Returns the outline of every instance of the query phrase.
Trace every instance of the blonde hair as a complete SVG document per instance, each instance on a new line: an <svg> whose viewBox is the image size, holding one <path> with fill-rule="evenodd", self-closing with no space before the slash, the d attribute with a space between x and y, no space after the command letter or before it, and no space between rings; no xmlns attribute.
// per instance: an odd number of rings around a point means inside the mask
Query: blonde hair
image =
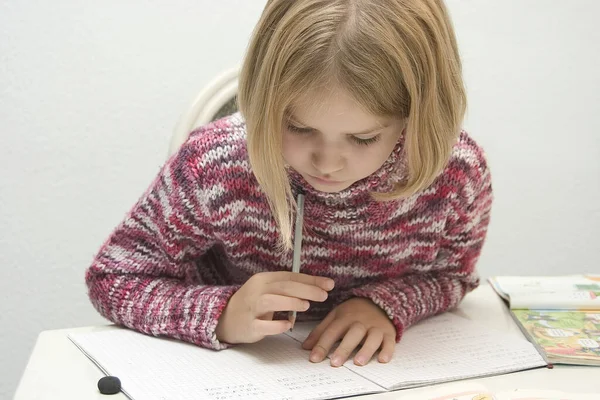
<svg viewBox="0 0 600 400"><path fill-rule="evenodd" d="M466 98L462 77L460 60L453 28L444 3L438 0L269 0L255 29L240 74L238 100L240 110L246 121L249 158L254 174L265 193L281 234L281 244L284 249L291 249L293 199L282 153L282 136L287 112L291 104L309 90L334 83L351 94L372 115L407 118L405 149L407 178L390 193L373 193L376 200L390 200L413 194L428 187L445 167L461 128L466 106Z"/></svg>

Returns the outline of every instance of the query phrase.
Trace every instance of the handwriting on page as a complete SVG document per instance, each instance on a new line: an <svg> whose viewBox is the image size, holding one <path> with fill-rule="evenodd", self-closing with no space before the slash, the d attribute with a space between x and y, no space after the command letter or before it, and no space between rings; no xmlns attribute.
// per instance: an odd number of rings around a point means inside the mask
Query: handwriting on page
<svg viewBox="0 0 600 400"><path fill-rule="evenodd" d="M250 398L263 398L266 394L265 392L254 384L250 383L231 385L224 386L208 387L204 389L204 394L203 398L207 397L211 399L218 400L243 399Z"/></svg>
<svg viewBox="0 0 600 400"><path fill-rule="evenodd" d="M352 377L340 378L324 373L302 375L301 378L289 376L276 379L276 386L287 389L278 391L279 394L277 398L284 400L292 400L299 397L304 398L303 396L294 396L294 394L306 394L311 393L315 398L332 397L340 397L357 393L354 383L355 379ZM202 398L209 398L215 400L228 400L252 398L262 399L266 398L269 394L255 384L249 383L237 385L233 384L208 387L204 390L205 396ZM262 379L257 376L257 381Z"/></svg>
<svg viewBox="0 0 600 400"><path fill-rule="evenodd" d="M312 390L351 384L355 381L354 377L348 376L344 377L338 376L333 376L327 373L316 373L314 374L304 374L301 380L296 377L292 377L290 376L277 379L277 382L291 391L297 391Z"/></svg>
<svg viewBox="0 0 600 400"><path fill-rule="evenodd" d="M350 369L388 389L413 386L417 384L424 384L506 372L521 369L528 366L532 368L545 365L542 358L532 345L524 339L508 337L498 332L483 328L479 324L451 314L444 314L424 321L407 330L396 348L393 359L387 365L373 361L364 367L358 367L349 362L344 365Z"/></svg>

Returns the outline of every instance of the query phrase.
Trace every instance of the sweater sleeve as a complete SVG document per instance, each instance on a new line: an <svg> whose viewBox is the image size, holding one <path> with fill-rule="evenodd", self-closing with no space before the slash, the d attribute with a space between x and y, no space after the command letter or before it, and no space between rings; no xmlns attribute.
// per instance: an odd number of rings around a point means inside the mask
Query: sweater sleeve
<svg viewBox="0 0 600 400"><path fill-rule="evenodd" d="M463 194L456 199L441 239L438 255L434 263L423 272L419 272L416 268L409 268L407 274L352 289L348 296L368 298L384 310L396 328L396 341L400 340L405 329L424 318L444 312L457 306L467 293L478 287L479 279L475 267L484 243L489 222L492 200L492 189L489 171L482 165L483 170L477 168L468 179L460 184Z"/></svg>
<svg viewBox="0 0 600 400"><path fill-rule="evenodd" d="M152 184L102 246L86 273L86 281L91 302L101 315L113 322L150 335L171 337L209 348L221 349L228 346L217 340L215 332L218 320L232 294L237 290L237 286L220 286L202 281L198 272L198 257L205 253L214 243L209 205L210 189L204 183L206 174L197 155L198 151L192 144L187 144L165 164Z"/></svg>

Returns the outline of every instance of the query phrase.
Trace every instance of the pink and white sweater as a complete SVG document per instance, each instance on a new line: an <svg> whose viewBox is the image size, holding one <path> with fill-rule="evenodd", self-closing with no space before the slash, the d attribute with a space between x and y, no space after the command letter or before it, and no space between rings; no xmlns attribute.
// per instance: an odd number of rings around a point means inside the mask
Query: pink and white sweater
<svg viewBox="0 0 600 400"><path fill-rule="evenodd" d="M178 153L165 164L146 192L105 242L85 274L91 302L103 316L114 322L151 335L162 335L221 350L229 345L216 340L216 325L229 299L250 276L262 271L291 270L292 253L281 254L276 251L277 228L266 199L253 174L248 160L244 119L237 113L194 131ZM390 190L393 180L403 179L402 139L378 172L340 192L331 194L316 191L294 171L289 171L294 195L300 190L305 192L304 233L300 272L334 278L335 288L325 303L313 303L307 313L299 313L299 319L320 319L336 305L351 297L367 297L385 311L395 326L398 340L409 326L424 318L453 308L480 282L474 269L486 236L492 200L490 173L482 150L466 133L462 132L446 168L430 187L410 197L390 202L376 202L369 192Z"/></svg>

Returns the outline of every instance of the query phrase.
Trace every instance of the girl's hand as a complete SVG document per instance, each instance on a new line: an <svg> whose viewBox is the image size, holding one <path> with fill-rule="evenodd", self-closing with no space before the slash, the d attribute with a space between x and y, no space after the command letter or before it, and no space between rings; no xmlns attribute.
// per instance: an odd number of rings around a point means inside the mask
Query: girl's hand
<svg viewBox="0 0 600 400"><path fill-rule="evenodd" d="M312 331L303 344L304 349L311 350L310 361L315 362L320 362L328 355L332 347L339 339L344 338L331 357L331 366L341 366L361 343L362 346L354 358L354 364L359 365L367 364L375 352L381 348L378 358L379 362L388 362L392 357L395 347L396 329L382 309L367 298L351 298L333 309L319 325Z"/></svg>
<svg viewBox="0 0 600 400"><path fill-rule="evenodd" d="M279 334L291 329L291 323L287 320L273 320L274 312L283 311L306 311L309 307L308 300L322 302L327 299L329 290L333 289L334 283L333 279L283 271L278 272L267 272L255 274L231 297L217 324L216 333L217 339L230 344L257 342L266 336Z"/></svg>

